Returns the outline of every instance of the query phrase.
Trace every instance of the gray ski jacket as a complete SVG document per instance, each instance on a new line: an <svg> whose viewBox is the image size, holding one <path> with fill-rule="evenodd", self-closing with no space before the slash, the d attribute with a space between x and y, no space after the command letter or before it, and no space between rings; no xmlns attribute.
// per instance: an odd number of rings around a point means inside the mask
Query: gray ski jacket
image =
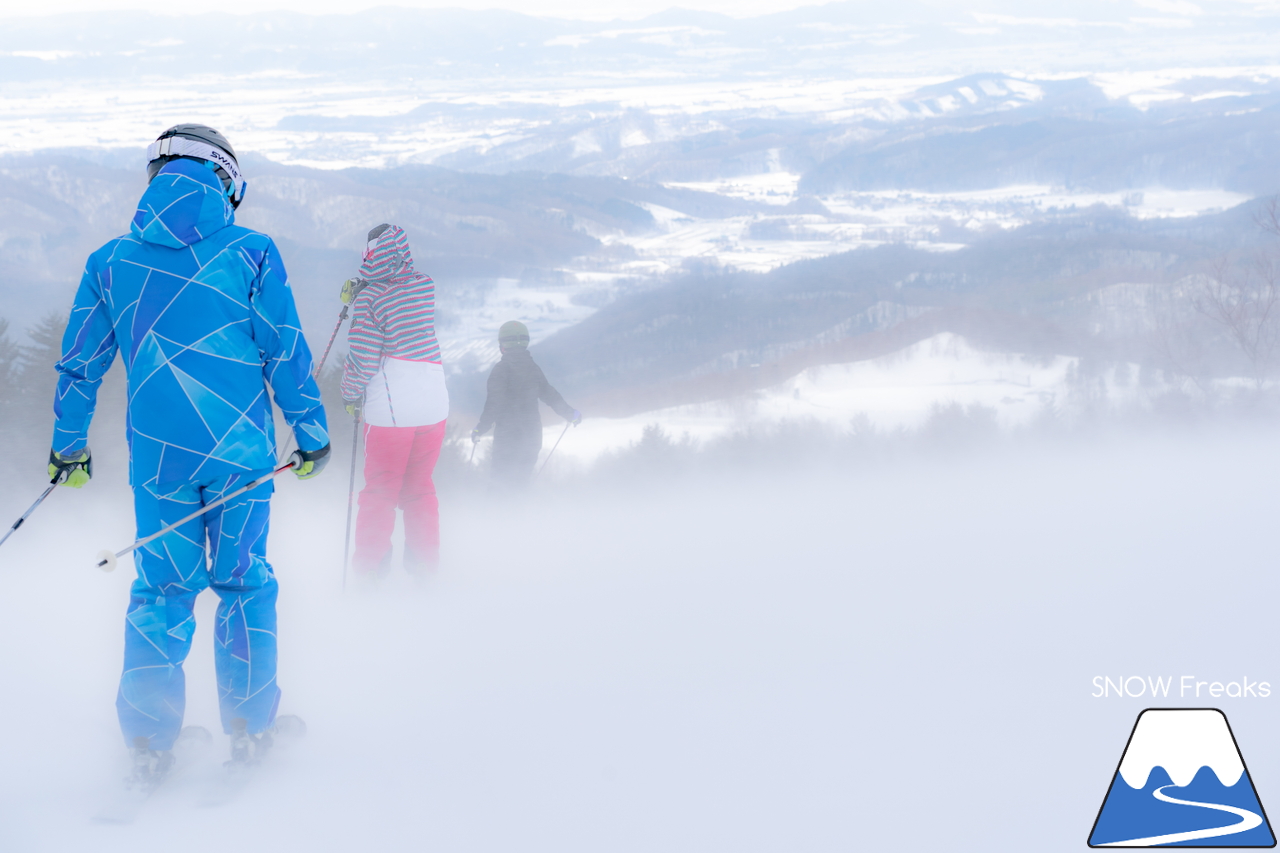
<svg viewBox="0 0 1280 853"><path fill-rule="evenodd" d="M567 419L573 418L574 410L549 383L527 349L514 348L506 351L498 364L493 367L487 382L487 399L476 429L482 434L493 427L495 442L516 441L520 442L529 441L536 435L537 443L541 444L542 423L538 408L538 400L544 402L558 414Z"/></svg>

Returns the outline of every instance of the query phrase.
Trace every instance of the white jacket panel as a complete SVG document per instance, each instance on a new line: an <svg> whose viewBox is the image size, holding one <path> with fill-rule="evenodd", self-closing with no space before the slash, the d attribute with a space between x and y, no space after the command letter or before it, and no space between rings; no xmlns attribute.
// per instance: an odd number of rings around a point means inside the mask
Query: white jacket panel
<svg viewBox="0 0 1280 853"><path fill-rule="evenodd" d="M368 424L376 426L414 427L439 423L447 418L449 409L448 394L442 365L423 361L411 361L387 357L383 359L382 365L367 385L364 406L364 419Z"/></svg>

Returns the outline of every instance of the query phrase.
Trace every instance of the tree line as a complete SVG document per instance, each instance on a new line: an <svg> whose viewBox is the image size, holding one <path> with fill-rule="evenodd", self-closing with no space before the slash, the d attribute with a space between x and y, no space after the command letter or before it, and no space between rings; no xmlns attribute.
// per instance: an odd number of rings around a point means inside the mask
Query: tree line
<svg viewBox="0 0 1280 853"><path fill-rule="evenodd" d="M26 330L26 342L16 341L10 322L0 317L0 410L3 414L2 428L10 439L36 428L52 430L52 407L56 378L54 366L60 355L62 338L67 321L65 316L49 314Z"/></svg>

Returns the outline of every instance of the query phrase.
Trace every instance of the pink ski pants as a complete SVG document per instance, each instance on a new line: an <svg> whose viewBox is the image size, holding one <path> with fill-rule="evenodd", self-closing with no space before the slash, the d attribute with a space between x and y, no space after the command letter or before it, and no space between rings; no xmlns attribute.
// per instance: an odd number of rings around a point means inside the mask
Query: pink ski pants
<svg viewBox="0 0 1280 853"><path fill-rule="evenodd" d="M432 477L445 434L446 420L432 425L417 427L389 427L365 425L365 486L360 494L353 567L357 572L380 573L386 571L397 508L402 509L405 534L404 568L413 573L434 570L439 556L439 528L438 501Z"/></svg>

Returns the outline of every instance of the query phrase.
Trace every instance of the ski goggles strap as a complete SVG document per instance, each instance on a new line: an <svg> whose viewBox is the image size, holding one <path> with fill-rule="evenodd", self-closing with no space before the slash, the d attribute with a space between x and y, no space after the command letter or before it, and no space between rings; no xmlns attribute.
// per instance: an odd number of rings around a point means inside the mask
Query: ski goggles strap
<svg viewBox="0 0 1280 853"><path fill-rule="evenodd" d="M152 142L147 149L147 163L165 156L189 156L212 162L225 171L231 179L233 196L238 200L243 197L247 184L235 159L222 149L202 141L178 136L172 136Z"/></svg>

